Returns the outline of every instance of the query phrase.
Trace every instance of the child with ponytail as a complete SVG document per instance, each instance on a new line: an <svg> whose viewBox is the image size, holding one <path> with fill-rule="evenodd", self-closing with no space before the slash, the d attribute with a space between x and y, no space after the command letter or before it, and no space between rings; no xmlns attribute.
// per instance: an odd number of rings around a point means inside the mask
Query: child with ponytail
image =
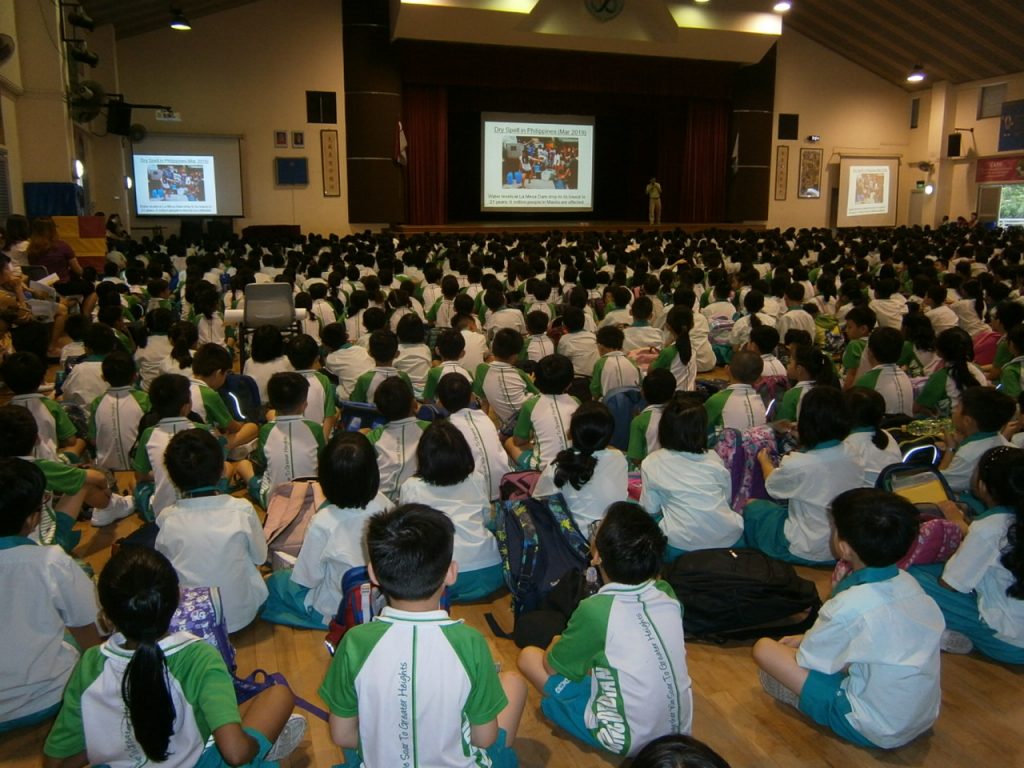
<svg viewBox="0 0 1024 768"><path fill-rule="evenodd" d="M562 494L575 521L582 531L591 523L602 519L607 508L613 503L627 500L628 470L625 455L609 445L614 432L614 419L607 406L598 402L588 402L580 406L571 417L569 432L571 446L559 452L552 463L542 472L533 495L539 497L558 493Z"/></svg>
<svg viewBox="0 0 1024 768"><path fill-rule="evenodd" d="M805 394L815 386L825 386L838 387L838 382L831 360L823 351L806 342L795 347L795 351L791 354L786 370L787 377L796 384L786 391L776 414L776 422L790 422L795 424L800 414L800 404Z"/></svg>
<svg viewBox="0 0 1024 768"><path fill-rule="evenodd" d="M844 441L847 451L853 456L857 456L864 465L865 475L864 482L866 486L874 487L879 474L884 467L903 461L897 440L880 426L885 416L885 401L881 394L875 390L863 387L854 387L845 392L844 396L851 419L851 430L849 435Z"/></svg>
<svg viewBox="0 0 1024 768"><path fill-rule="evenodd" d="M908 570L940 607L947 627L942 636L942 650L954 653L967 653L974 649L995 660L1010 664L1024 664L1024 501L1024 450L1004 446L990 449L980 459L973 477L972 492L987 508L971 519L966 518L962 508L952 503L942 504L944 515L962 528L966 535L958 550L945 564L914 566Z"/></svg>
<svg viewBox="0 0 1024 768"><path fill-rule="evenodd" d="M942 362L941 367L931 374L916 399L915 406L917 410L948 417L961 402L963 393L967 388L975 386L988 386L988 381L982 370L973 364L973 343L971 337L964 331L958 328L950 328L939 334L936 340L936 351Z"/></svg>
<svg viewBox="0 0 1024 768"><path fill-rule="evenodd" d="M189 379L193 378L192 367L192 350L198 342L199 335L197 326L187 321L177 321L172 324L168 330L167 337L171 345L171 350L160 364L159 374L171 373L182 375Z"/></svg>
<svg viewBox="0 0 1024 768"><path fill-rule="evenodd" d="M697 357L691 344L690 332L694 324L694 314L689 308L676 305L668 314L666 321L666 331L673 339L672 343L664 347L661 353L650 365L650 370L667 369L676 377L677 391L694 391L696 387L696 379L698 371Z"/></svg>
<svg viewBox="0 0 1024 768"><path fill-rule="evenodd" d="M44 746L46 768L67 768L89 764L120 768L152 762L168 768L189 768L193 766L264 765L288 755L297 745L305 732L305 719L291 714L295 698L286 686L272 686L256 696L240 716L230 675L216 648L185 632L169 633L169 624L179 602L179 579L167 558L152 549L123 545L100 574L98 589L102 620L115 632L106 642L87 651L75 669L64 692L64 704Z"/></svg>

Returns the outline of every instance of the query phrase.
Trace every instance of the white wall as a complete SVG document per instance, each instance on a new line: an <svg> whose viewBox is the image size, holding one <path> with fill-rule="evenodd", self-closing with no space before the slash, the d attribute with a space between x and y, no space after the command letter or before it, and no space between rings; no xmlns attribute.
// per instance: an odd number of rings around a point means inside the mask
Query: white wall
<svg viewBox="0 0 1024 768"><path fill-rule="evenodd" d="M903 155L899 181L898 224L906 221L912 179L905 166L911 152L909 122L910 94L808 39L787 29L778 43L773 135L777 135L777 114L783 113L799 114L799 140L783 142L773 140L768 227L820 227L829 225L830 185L835 183L840 154ZM823 148L822 198L818 199L797 199L799 152L801 147ZM776 147L781 143L789 146L789 168L786 201L774 201ZM819 134L822 140L816 145L803 140L810 134Z"/></svg>
<svg viewBox="0 0 1024 768"><path fill-rule="evenodd" d="M260 0L235 9L194 19L192 32L176 32L168 28L118 41L117 57L121 88L129 102L168 104L181 114L181 123L156 122L154 110L134 110L133 119L151 131L242 136L242 164L245 217L234 222L236 232L250 224L299 224L305 232L349 232L345 159L341 163L342 197L323 197L319 129L337 129L343 154L345 142L341 7L339 0L304 0L299 4L282 0ZM306 124L305 90L335 91L338 95L338 125ZM309 168L308 188L275 188L274 157L285 157L306 156ZM305 131L305 149L273 149L273 130ZM136 223L144 227L160 221L175 231L179 220L140 219ZM120 185L120 170L112 184ZM109 186L103 194L114 195Z"/></svg>

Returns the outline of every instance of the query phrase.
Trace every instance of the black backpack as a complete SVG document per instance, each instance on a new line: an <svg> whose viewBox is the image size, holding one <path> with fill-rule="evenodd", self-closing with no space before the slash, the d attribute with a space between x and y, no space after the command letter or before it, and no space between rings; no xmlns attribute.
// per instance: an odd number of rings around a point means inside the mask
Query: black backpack
<svg viewBox="0 0 1024 768"><path fill-rule="evenodd" d="M746 549L709 549L686 553L665 567L664 577L672 587L683 606L684 631L687 638L719 642L799 634L810 628L816 619L821 602L814 583L797 575L792 565L773 559L758 551Z"/></svg>

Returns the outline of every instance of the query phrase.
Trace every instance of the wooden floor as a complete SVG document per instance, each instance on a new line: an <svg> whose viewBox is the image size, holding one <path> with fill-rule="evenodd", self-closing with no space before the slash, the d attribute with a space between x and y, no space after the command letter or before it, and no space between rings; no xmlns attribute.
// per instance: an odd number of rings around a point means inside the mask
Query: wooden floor
<svg viewBox="0 0 1024 768"><path fill-rule="evenodd" d="M1024 767L1024 673L976 656L943 656L943 709L934 730L903 749L889 752L862 749L845 744L792 709L776 703L761 692L748 645L722 646L688 645L688 662L694 688L694 735L710 744L736 768L915 766L923 768L960 768L964 766ZM328 663L322 632L276 627L258 621L233 637L238 653L239 673L247 674L256 668L283 672L298 694L320 705L316 693ZM539 696L531 691L516 744L522 767L620 765L620 761L607 757L554 730L539 714ZM514 669L517 651L511 641L493 638L482 617L490 610L509 623L508 598L506 594L490 602L453 607L452 614L483 632L503 669ZM340 752L331 744L326 723L309 717L309 729L302 745L284 764L287 768L329 768L340 761ZM0 737L0 764L6 768L38 767L48 724ZM139 525L130 518L102 530L79 524L85 535L76 553L99 571L108 558L110 543ZM800 573L814 580L824 596L828 587L828 572L799 568Z"/></svg>

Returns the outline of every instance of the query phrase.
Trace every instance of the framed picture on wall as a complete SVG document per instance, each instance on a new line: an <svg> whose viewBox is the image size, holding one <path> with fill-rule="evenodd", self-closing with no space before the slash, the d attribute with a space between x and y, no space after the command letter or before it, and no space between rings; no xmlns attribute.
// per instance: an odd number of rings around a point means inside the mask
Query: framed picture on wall
<svg viewBox="0 0 1024 768"><path fill-rule="evenodd" d="M288 135L287 131L281 130L274 130L274 148L288 148Z"/></svg>
<svg viewBox="0 0 1024 768"><path fill-rule="evenodd" d="M292 148L304 148L305 145L304 140L304 132L298 131L292 131Z"/></svg>
<svg viewBox="0 0 1024 768"><path fill-rule="evenodd" d="M323 184L323 197L340 197L341 193L340 184L340 163L338 131L333 129L325 129L320 131Z"/></svg>
<svg viewBox="0 0 1024 768"><path fill-rule="evenodd" d="M798 198L809 199L817 199L821 197L821 184L823 153L823 149L801 148L799 157Z"/></svg>
<svg viewBox="0 0 1024 768"><path fill-rule="evenodd" d="M788 145L779 145L777 148L774 199L777 201L784 201L787 197L788 175L789 149Z"/></svg>

